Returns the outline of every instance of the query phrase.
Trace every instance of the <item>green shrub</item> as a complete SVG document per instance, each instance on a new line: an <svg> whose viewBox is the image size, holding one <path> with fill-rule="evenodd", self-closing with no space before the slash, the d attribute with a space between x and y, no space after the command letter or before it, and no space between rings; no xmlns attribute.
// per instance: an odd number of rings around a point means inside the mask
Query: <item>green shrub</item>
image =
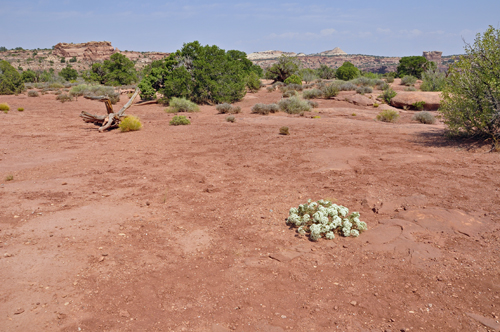
<svg viewBox="0 0 500 332"><path fill-rule="evenodd" d="M265 78L274 80L276 82L283 82L290 76L298 74L301 64L297 57L292 57L284 55L281 55L274 64L267 69L265 73Z"/></svg>
<svg viewBox="0 0 500 332"><path fill-rule="evenodd" d="M0 111L4 111L2 112L6 113L10 110L10 106L6 103L0 103Z"/></svg>
<svg viewBox="0 0 500 332"><path fill-rule="evenodd" d="M182 49L175 52L165 59L153 62L146 72L144 77L139 84L142 99L154 99L157 91L167 98L175 97L188 99L199 104L207 103L216 104L225 102L230 103L241 100L246 93L245 81L250 72L259 70L246 57L245 52L233 51L225 51L215 46L201 46L198 41L184 45Z"/></svg>
<svg viewBox="0 0 500 332"><path fill-rule="evenodd" d="M337 96L339 92L339 90L338 86L332 83L333 84L326 85L326 86L322 88L321 92L322 96L326 99L329 99Z"/></svg>
<svg viewBox="0 0 500 332"><path fill-rule="evenodd" d="M375 86L376 89L381 90L385 90L389 88L390 86L385 82L383 81L379 81L381 82L377 82L377 84Z"/></svg>
<svg viewBox="0 0 500 332"><path fill-rule="evenodd" d="M450 66L439 111L442 113L450 135L473 135L492 138L497 141L500 133L500 30L491 26L481 35L477 34L473 45L465 45L465 55L459 57L459 61Z"/></svg>
<svg viewBox="0 0 500 332"><path fill-rule="evenodd" d="M313 81L318 78L315 70L308 68L302 68L304 69L300 69L299 72L301 79L302 80L306 82L306 84Z"/></svg>
<svg viewBox="0 0 500 332"><path fill-rule="evenodd" d="M281 90L285 89L286 90L303 91L303 86L298 84L292 83L289 84L285 86L280 87Z"/></svg>
<svg viewBox="0 0 500 332"><path fill-rule="evenodd" d="M417 91L417 89L413 86L409 86L405 88L405 91Z"/></svg>
<svg viewBox="0 0 500 332"><path fill-rule="evenodd" d="M419 121L420 122L424 124L434 124L435 122L435 118L430 112L424 111L422 111L417 113L413 116L413 120Z"/></svg>
<svg viewBox="0 0 500 332"><path fill-rule="evenodd" d="M336 74L336 78L341 80L348 81L353 79L357 77L360 73L359 69L354 66L353 64L348 61L346 61L337 69Z"/></svg>
<svg viewBox="0 0 500 332"><path fill-rule="evenodd" d="M135 131L139 130L142 128L142 124L139 118L138 118L134 116L128 115L120 122L119 127L122 132Z"/></svg>
<svg viewBox="0 0 500 332"><path fill-rule="evenodd" d="M296 96L294 96L287 99L283 99L278 103L279 109L289 114L298 114L306 111L310 111L311 109L311 105L305 100L301 99Z"/></svg>
<svg viewBox="0 0 500 332"><path fill-rule="evenodd" d="M62 91L60 90L58 90L53 94L58 95L62 94Z"/></svg>
<svg viewBox="0 0 500 332"><path fill-rule="evenodd" d="M232 105L227 103L223 103L216 106L216 110L217 110L219 114L237 114L241 112L241 107L237 106L235 107Z"/></svg>
<svg viewBox="0 0 500 332"><path fill-rule="evenodd" d="M289 127L285 126L284 126L280 128L279 133L281 135L290 135L289 131Z"/></svg>
<svg viewBox="0 0 500 332"><path fill-rule="evenodd" d="M322 79L334 79L336 74L336 70L327 66L327 65L322 64L319 68L316 69L316 74Z"/></svg>
<svg viewBox="0 0 500 332"><path fill-rule="evenodd" d="M70 96L75 97L79 96L98 97L105 97L109 98L111 103L115 104L120 101L120 93L116 92L114 88L109 86L95 85L91 85L81 84L72 87L69 92Z"/></svg>
<svg viewBox="0 0 500 332"><path fill-rule="evenodd" d="M357 89L357 86L351 82L344 82L346 83L342 83L338 85L337 85L339 90L342 91L353 91Z"/></svg>
<svg viewBox="0 0 500 332"><path fill-rule="evenodd" d="M166 111L170 113L185 112L195 112L199 111L199 109L198 105L191 101L184 98L177 98L175 97L170 100L169 105L170 106Z"/></svg>
<svg viewBox="0 0 500 332"><path fill-rule="evenodd" d="M314 202L309 201L305 204L301 204L298 208L291 208L287 220L287 224L298 227L297 232L302 235L308 234L311 240L316 241L323 237L327 239L333 239L337 233L347 237L351 236L356 238L359 234L367 229L367 225L359 219L360 215L357 211L350 214L348 208L334 204L331 201L321 200Z"/></svg>
<svg viewBox="0 0 500 332"><path fill-rule="evenodd" d="M175 115L169 123L171 125L177 126L178 125L189 125L191 122L184 116L179 116Z"/></svg>
<svg viewBox="0 0 500 332"><path fill-rule="evenodd" d="M97 82L104 85L114 86L127 85L137 81L137 74L134 62L129 59L124 55L119 53L116 53L111 56L109 60L105 60L103 63L94 63L91 68L83 73L82 77L88 82Z"/></svg>
<svg viewBox="0 0 500 332"><path fill-rule="evenodd" d="M267 115L270 113L276 113L280 110L279 109L278 105L274 104L268 104L258 103L253 106L250 113L255 114Z"/></svg>
<svg viewBox="0 0 500 332"><path fill-rule="evenodd" d="M442 91L445 85L446 81L446 74L437 70L430 69L422 73L422 79L423 81L420 87L421 91Z"/></svg>
<svg viewBox="0 0 500 332"><path fill-rule="evenodd" d="M48 86L48 88L55 89L60 89L64 88L64 85L60 83L54 82L55 83L50 83Z"/></svg>
<svg viewBox="0 0 500 332"><path fill-rule="evenodd" d="M38 97L39 95L39 93L38 92L34 90L30 90L29 92L28 90L28 97Z"/></svg>
<svg viewBox="0 0 500 332"><path fill-rule="evenodd" d="M387 76L389 77L385 77L386 82L389 83L393 83L395 80L395 78L391 76Z"/></svg>
<svg viewBox="0 0 500 332"><path fill-rule="evenodd" d="M319 106L318 102L313 101L309 100L307 100L307 103L313 108L317 108Z"/></svg>
<svg viewBox="0 0 500 332"><path fill-rule="evenodd" d="M293 96L297 96L298 94L299 93L295 90L287 90L283 92L283 98L288 98Z"/></svg>
<svg viewBox="0 0 500 332"><path fill-rule="evenodd" d="M24 110L24 108L20 107L16 109L18 110L16 111L23 112Z"/></svg>
<svg viewBox="0 0 500 332"><path fill-rule="evenodd" d="M415 102L411 105L417 110L423 110L423 109L425 105L425 101L418 101L416 102Z"/></svg>
<svg viewBox="0 0 500 332"><path fill-rule="evenodd" d="M284 83L288 85L292 84L301 85L302 85L302 78L299 76L294 74L285 79Z"/></svg>
<svg viewBox="0 0 500 332"><path fill-rule="evenodd" d="M417 78L413 76L409 75L405 75L401 80L401 85L411 86L415 84L417 80Z"/></svg>
<svg viewBox="0 0 500 332"><path fill-rule="evenodd" d="M231 115L231 116L226 117L226 121L229 122L234 123L236 121L235 117Z"/></svg>
<svg viewBox="0 0 500 332"><path fill-rule="evenodd" d="M273 86L269 86L266 88L267 92L271 92L275 91L275 87Z"/></svg>
<svg viewBox="0 0 500 332"><path fill-rule="evenodd" d="M21 76L17 70L8 62L4 60L0 60L0 95L8 95L21 93L25 89L23 81Z"/></svg>
<svg viewBox="0 0 500 332"><path fill-rule="evenodd" d="M359 94L365 95L363 94L367 93L372 93L373 91L373 89L371 87L367 86L361 86L356 89L356 92Z"/></svg>
<svg viewBox="0 0 500 332"><path fill-rule="evenodd" d="M302 96L305 99L312 99L319 98L322 96L322 92L318 89L310 89L312 90L307 90L303 91Z"/></svg>
<svg viewBox="0 0 500 332"><path fill-rule="evenodd" d="M429 62L425 57L421 56L409 56L407 57L402 57L399 62L397 69L397 76L402 77L410 75L420 79L423 71L436 67L435 62Z"/></svg>
<svg viewBox="0 0 500 332"><path fill-rule="evenodd" d="M68 65L67 67L61 70L58 74L60 76L66 80L66 81L75 80L76 80L78 76L78 72L74 69L72 68Z"/></svg>
<svg viewBox="0 0 500 332"><path fill-rule="evenodd" d="M376 118L378 121L389 122L393 122L391 123L397 122L397 121L399 118L399 112L395 110L387 109L389 110L384 110L379 113Z"/></svg>
<svg viewBox="0 0 500 332"><path fill-rule="evenodd" d="M378 97L381 98L387 103L390 104L391 101L397 94L393 89L389 87L388 89L384 90L382 94Z"/></svg>
<svg viewBox="0 0 500 332"><path fill-rule="evenodd" d="M378 103L374 103L373 106L375 108L379 107L380 105Z"/></svg>
<svg viewBox="0 0 500 332"><path fill-rule="evenodd" d="M251 92L258 92L261 86L261 82L259 77L255 72L251 72L247 77L246 86Z"/></svg>
<svg viewBox="0 0 500 332"><path fill-rule="evenodd" d="M56 97L56 100L60 101L62 103L69 101L72 101L73 100L72 97L66 94L61 94Z"/></svg>

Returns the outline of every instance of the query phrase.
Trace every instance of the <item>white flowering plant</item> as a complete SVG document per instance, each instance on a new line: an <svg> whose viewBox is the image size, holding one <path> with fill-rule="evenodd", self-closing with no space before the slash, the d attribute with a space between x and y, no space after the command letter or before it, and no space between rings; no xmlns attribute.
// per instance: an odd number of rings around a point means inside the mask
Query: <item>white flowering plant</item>
<svg viewBox="0 0 500 332"><path fill-rule="evenodd" d="M302 204L297 208L291 208L287 220L287 224L298 227L297 232L302 235L308 234L311 240L316 241L323 237L327 239L334 239L336 233L346 237L358 237L361 233L367 229L367 225L359 219L360 215L357 211L350 214L348 208L338 205L326 200L320 200L316 202L309 200L306 204Z"/></svg>

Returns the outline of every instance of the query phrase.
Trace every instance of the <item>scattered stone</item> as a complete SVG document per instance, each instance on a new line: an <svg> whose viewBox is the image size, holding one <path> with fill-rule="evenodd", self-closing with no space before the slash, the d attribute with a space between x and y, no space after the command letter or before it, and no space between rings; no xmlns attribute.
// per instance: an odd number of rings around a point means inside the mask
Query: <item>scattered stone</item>
<svg viewBox="0 0 500 332"><path fill-rule="evenodd" d="M356 306L357 304L357 302L355 301L351 301L350 303L351 305Z"/></svg>
<svg viewBox="0 0 500 332"><path fill-rule="evenodd" d="M400 91L391 101L391 105L398 108L405 108L411 109L413 104L416 102L425 101L424 110L437 110L440 106L441 100L440 96L442 92L420 92Z"/></svg>
<svg viewBox="0 0 500 332"><path fill-rule="evenodd" d="M473 319L474 319L487 327L492 329L495 330L500 330L500 323L493 319L484 317L483 316L471 313L466 313L466 315Z"/></svg>
<svg viewBox="0 0 500 332"><path fill-rule="evenodd" d="M128 318L130 317L130 313L126 310L120 310L119 313L120 316L123 317Z"/></svg>
<svg viewBox="0 0 500 332"><path fill-rule="evenodd" d="M25 310L22 308L18 308L14 313L14 315L18 315L24 313Z"/></svg>

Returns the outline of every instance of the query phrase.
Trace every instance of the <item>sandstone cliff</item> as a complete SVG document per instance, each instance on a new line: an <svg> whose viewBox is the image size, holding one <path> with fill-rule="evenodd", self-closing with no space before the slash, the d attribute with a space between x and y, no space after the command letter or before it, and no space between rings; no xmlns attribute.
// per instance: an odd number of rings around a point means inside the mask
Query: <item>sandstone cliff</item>
<svg viewBox="0 0 500 332"><path fill-rule="evenodd" d="M91 41L93 42L81 43L77 44L69 43L58 43L56 46L55 44L53 53L54 55L69 58L75 57L79 60L84 60L95 61L109 59L110 56L119 51L119 50L114 48L111 44L111 42L105 41L99 42Z"/></svg>

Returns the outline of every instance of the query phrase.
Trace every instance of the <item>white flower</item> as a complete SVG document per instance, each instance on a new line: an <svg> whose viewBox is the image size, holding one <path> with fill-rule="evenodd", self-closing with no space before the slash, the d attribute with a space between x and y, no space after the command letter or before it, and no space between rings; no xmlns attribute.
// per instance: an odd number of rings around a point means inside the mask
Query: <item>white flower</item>
<svg viewBox="0 0 500 332"><path fill-rule="evenodd" d="M318 205L316 202L313 202L309 204L309 209L316 209Z"/></svg>
<svg viewBox="0 0 500 332"><path fill-rule="evenodd" d="M336 216L332 218L332 223L334 226L336 228L342 225L342 219L340 217Z"/></svg>
<svg viewBox="0 0 500 332"><path fill-rule="evenodd" d="M350 235L354 237L358 237L360 233L359 232L358 230L353 229L350 231Z"/></svg>
<svg viewBox="0 0 500 332"><path fill-rule="evenodd" d="M321 220L324 216L322 212L321 211L317 211L317 212L313 214L313 217L314 221L319 222L321 222Z"/></svg>
<svg viewBox="0 0 500 332"><path fill-rule="evenodd" d="M332 232L327 232L325 235L326 238L329 239L334 239L335 237L334 233Z"/></svg>
<svg viewBox="0 0 500 332"><path fill-rule="evenodd" d="M361 221L357 226L357 228L361 231L363 231L367 229L367 225L366 223Z"/></svg>
<svg viewBox="0 0 500 332"><path fill-rule="evenodd" d="M305 223L309 222L310 218L310 215L308 214L304 214L302 218L302 222Z"/></svg>
<svg viewBox="0 0 500 332"><path fill-rule="evenodd" d="M338 209L339 214L344 217L347 216L347 215L349 212L348 208L341 206L339 206Z"/></svg>
<svg viewBox="0 0 500 332"><path fill-rule="evenodd" d="M305 235L306 233L305 228L304 230L304 226L302 226L298 228L297 232L302 235Z"/></svg>
<svg viewBox="0 0 500 332"><path fill-rule="evenodd" d="M298 215L294 214L293 214L289 216L287 220L288 220L289 223L294 223L292 224L300 225L302 221L300 217ZM298 223L300 224L297 224Z"/></svg>
<svg viewBox="0 0 500 332"><path fill-rule="evenodd" d="M289 211L289 215L298 214L298 212L299 212L297 208L292 207Z"/></svg>
<svg viewBox="0 0 500 332"><path fill-rule="evenodd" d="M349 228L343 227L345 228L342 228L343 235L346 237L350 236L351 234L351 229Z"/></svg>
<svg viewBox="0 0 500 332"><path fill-rule="evenodd" d="M343 219L342 223L343 227L350 228L348 229L352 228L352 223L347 219Z"/></svg>

